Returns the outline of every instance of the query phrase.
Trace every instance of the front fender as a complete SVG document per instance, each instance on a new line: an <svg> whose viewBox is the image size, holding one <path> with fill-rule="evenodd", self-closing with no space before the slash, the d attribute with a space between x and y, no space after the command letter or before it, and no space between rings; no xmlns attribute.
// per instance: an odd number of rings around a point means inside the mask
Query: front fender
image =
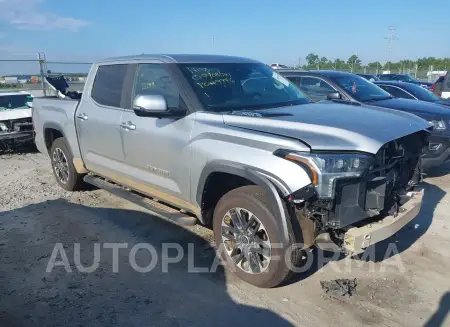
<svg viewBox="0 0 450 327"><path fill-rule="evenodd" d="M207 179L212 173L221 172L230 174L242 177L263 188L267 192L270 202L275 214L276 223L281 226L280 230L281 232L280 239L287 244L289 244L289 239L287 219L281 198L277 189L274 185L272 181L276 181L275 185L282 186L283 191L287 191L287 189L282 181L278 180L277 178L266 173L260 172L244 165L234 163L223 160L208 163L204 168L200 176L196 196L196 201L200 208L201 207L203 192Z"/></svg>

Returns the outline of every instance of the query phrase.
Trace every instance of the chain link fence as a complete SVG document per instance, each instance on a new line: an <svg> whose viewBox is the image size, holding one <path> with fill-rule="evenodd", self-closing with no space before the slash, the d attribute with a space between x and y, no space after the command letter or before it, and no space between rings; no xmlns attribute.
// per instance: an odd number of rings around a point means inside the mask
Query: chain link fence
<svg viewBox="0 0 450 327"><path fill-rule="evenodd" d="M41 96L49 93L49 87L44 81L46 76L51 76L64 75L69 85L69 89L73 91L82 91L86 77L91 66L90 62L83 62L57 61L47 60L43 54L38 54L38 56L30 56L16 55L14 59L0 59L0 91L23 90L28 91L35 96Z"/></svg>

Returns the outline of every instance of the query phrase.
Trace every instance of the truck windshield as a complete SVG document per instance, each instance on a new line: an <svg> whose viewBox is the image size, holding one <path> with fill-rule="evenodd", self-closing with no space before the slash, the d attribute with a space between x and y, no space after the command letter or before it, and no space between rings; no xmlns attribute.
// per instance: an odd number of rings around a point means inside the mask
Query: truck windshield
<svg viewBox="0 0 450 327"><path fill-rule="evenodd" d="M265 65L258 63L193 63L191 64L178 64L181 70L207 111L215 111L213 112L240 110L262 109L296 105L308 103L312 101L307 97L290 82L286 79Z"/></svg>
<svg viewBox="0 0 450 327"><path fill-rule="evenodd" d="M382 100L392 98L390 94L382 89L376 85L357 75L343 75L330 78L337 84L348 92L352 97L361 102Z"/></svg>
<svg viewBox="0 0 450 327"><path fill-rule="evenodd" d="M33 101L32 100L31 96L25 94L9 95L2 95L0 92L0 111L3 110L21 109L25 109L29 108L29 104Z"/></svg>

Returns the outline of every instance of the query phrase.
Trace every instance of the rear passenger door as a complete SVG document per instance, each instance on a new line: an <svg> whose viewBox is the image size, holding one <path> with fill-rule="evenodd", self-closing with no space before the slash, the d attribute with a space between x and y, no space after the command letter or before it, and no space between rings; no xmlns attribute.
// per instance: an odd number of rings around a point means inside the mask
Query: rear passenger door
<svg viewBox="0 0 450 327"><path fill-rule="evenodd" d="M86 88L91 90L89 95L83 97L75 115L76 126L80 148L83 160L87 169L101 175L115 180L115 177L122 171L123 154L120 127L121 117L124 109L128 109L132 106L130 97L132 81L136 65L118 64L99 65L95 74L91 74L91 78L87 82L88 88Z"/></svg>
<svg viewBox="0 0 450 327"><path fill-rule="evenodd" d="M124 158L126 166L123 172L129 181L131 187L148 195L153 196L180 207L190 209L190 138L195 115L187 113L184 117L172 117L158 118L137 116L132 109L125 109L120 123L124 126L121 130L123 141ZM169 108L187 109L178 81L173 75L166 64L155 62L139 64L133 85L132 99L139 95L164 95Z"/></svg>

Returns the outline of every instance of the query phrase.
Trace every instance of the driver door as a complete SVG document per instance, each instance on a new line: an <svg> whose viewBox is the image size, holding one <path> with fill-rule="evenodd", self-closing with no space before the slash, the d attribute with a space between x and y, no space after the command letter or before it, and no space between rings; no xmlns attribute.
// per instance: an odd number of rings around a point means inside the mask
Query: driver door
<svg viewBox="0 0 450 327"><path fill-rule="evenodd" d="M183 208L190 209L190 137L195 115L187 113L185 117L169 117L161 118L137 116L133 110L124 110L121 120L121 133L123 142L124 160L126 167L123 172L129 181L131 187L143 193L160 199ZM143 63L138 65L136 76L133 85L132 99L139 95L164 95L169 108L186 108L185 102L181 96L175 79L168 70L165 64L159 63Z"/></svg>

